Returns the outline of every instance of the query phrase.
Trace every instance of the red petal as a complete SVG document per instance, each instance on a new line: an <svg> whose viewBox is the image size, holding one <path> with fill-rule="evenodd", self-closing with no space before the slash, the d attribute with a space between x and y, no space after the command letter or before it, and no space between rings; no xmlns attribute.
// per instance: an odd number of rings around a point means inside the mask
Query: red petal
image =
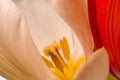
<svg viewBox="0 0 120 80"><path fill-rule="evenodd" d="M90 24L93 36L95 44L96 49L98 49L102 47L102 42L99 31L98 30L98 26L96 16L96 0L88 0L88 8L89 16Z"/></svg>
<svg viewBox="0 0 120 80"><path fill-rule="evenodd" d="M120 50L120 42L119 44L120 38L120 0L93 0L94 3L89 2L89 6L91 6L92 4L93 8L92 6L92 9L90 9L89 8L90 19L91 25L92 23L91 27L93 34L94 39L96 40L100 40L98 39L100 38L96 39L96 37L94 37L94 35L97 36L101 37L102 41L104 46L107 50L109 55L110 65L110 69L113 74L120 79L120 52L119 54ZM93 28L98 27L98 30L96 30ZM96 45L98 46L101 45L97 43ZM100 36L99 35L98 31L100 32ZM94 7L93 4L95 5L96 4L96 6L95 6ZM93 9L96 9L94 10L92 12L92 10ZM96 24L93 24L94 22ZM91 7L88 7L90 8L91 8ZM96 34L97 32L98 34ZM91 16L92 15L94 16ZM97 23L97 26L96 25Z"/></svg>

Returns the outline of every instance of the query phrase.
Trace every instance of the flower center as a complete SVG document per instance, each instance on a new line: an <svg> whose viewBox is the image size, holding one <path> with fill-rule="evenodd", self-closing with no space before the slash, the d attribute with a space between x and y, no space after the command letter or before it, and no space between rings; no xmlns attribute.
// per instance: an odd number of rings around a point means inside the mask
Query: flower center
<svg viewBox="0 0 120 80"><path fill-rule="evenodd" d="M64 36L62 40L61 38L59 45L55 40L51 45L49 45L46 47L45 47L43 51L44 51L44 53L46 57L41 56L49 68L58 79L59 80L73 80L74 78L74 76L82 63L85 62L85 57L84 55L81 57L75 62L73 57L70 56L70 51L68 43L66 38ZM51 58L51 62L50 60L46 58L47 57L50 57Z"/></svg>

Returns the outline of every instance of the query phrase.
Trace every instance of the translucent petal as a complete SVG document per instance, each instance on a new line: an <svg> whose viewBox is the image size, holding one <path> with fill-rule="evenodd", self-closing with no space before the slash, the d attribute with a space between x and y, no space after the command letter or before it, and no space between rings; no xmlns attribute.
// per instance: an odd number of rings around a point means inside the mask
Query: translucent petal
<svg viewBox="0 0 120 80"><path fill-rule="evenodd" d="M75 79L76 80L106 80L107 78L107 76L109 72L109 63L107 54L104 48L103 48L99 50L98 50L89 57L88 61L84 64L83 65L79 70L77 75Z"/></svg>

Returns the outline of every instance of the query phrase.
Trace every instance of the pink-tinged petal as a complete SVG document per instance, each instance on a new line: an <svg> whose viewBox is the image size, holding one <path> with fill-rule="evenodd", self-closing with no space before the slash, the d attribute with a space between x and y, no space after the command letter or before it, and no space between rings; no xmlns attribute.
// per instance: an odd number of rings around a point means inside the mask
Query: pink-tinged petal
<svg viewBox="0 0 120 80"><path fill-rule="evenodd" d="M82 64L84 65L80 67L82 68L80 68L78 73L75 79L76 80L106 80L107 78L107 76L109 72L109 63L107 54L105 49L103 48L100 49L96 51L96 52L91 55L85 64Z"/></svg>
<svg viewBox="0 0 120 80"><path fill-rule="evenodd" d="M52 5L52 4L51 0L22 0L20 1L14 0L16 5L17 5L17 6L21 11L24 15L29 28L30 32L35 43L42 55L42 51L45 46L49 44L55 40L55 41L59 41L60 38L64 36L65 37L67 38L70 45L70 49L73 50L73 46L74 42L73 40L74 34L70 27L69 26L56 12Z"/></svg>
<svg viewBox="0 0 120 80"><path fill-rule="evenodd" d="M70 26L75 32L77 35L83 47L85 52L87 55L88 56L90 54L93 49L93 43L90 29L88 20L87 7L87 0L53 0L53 4L58 13Z"/></svg>
<svg viewBox="0 0 120 80"><path fill-rule="evenodd" d="M40 56L39 52L36 47L28 31L28 29L26 23L22 14L21 13L11 1L12 0L0 0L0 54L6 59L5 61L0 57L1 61L0 59L0 71L2 70L1 74L2 72L4 77L4 75L7 75L8 77L8 78L14 76L14 75L9 74L11 73L15 74L16 73L16 69L19 70L20 70L20 72L29 76L36 80L47 80L52 79L50 80L55 80L54 76L51 73L48 69L47 67ZM12 65L16 68L9 67L9 65ZM3 65L3 61L4 62L8 61L5 65L5 63ZM17 77L21 77L17 74L15 76ZM10 64L6 64L8 63L10 63ZM5 72L9 71L8 72L8 73Z"/></svg>
<svg viewBox="0 0 120 80"><path fill-rule="evenodd" d="M119 58L120 54L119 55L120 51L120 42L119 44L120 38L120 23L119 25L120 19L120 1L118 0L96 0L96 7L93 8L96 8L96 17L97 21L96 19L98 25L98 29L100 33L100 34L103 44L107 51L109 56L110 64L110 70L112 73L113 74L117 77L120 78L120 56ZM97 36L96 33L95 35ZM96 27L95 25L94 27ZM98 40L97 38L96 40Z"/></svg>
<svg viewBox="0 0 120 80"><path fill-rule="evenodd" d="M70 48L71 56L73 56L73 54L76 59L77 60L82 53L84 53L81 45L78 39L73 31L67 23L61 18L53 7L52 2L52 0L23 0L19 1L15 0L14 1L18 8L20 8L21 12L24 13L25 18L27 22L30 32L35 43L40 52L41 55L43 55L42 51L44 47L54 41L59 41L59 39L63 37L63 36L67 38Z"/></svg>

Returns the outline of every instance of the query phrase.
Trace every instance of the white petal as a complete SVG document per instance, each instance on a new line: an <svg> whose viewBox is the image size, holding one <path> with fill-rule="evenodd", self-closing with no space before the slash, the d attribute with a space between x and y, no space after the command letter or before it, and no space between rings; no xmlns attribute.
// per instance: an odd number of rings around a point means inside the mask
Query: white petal
<svg viewBox="0 0 120 80"><path fill-rule="evenodd" d="M20 12L16 7L11 1L12 0L0 0L0 54L2 54L9 63L13 65L18 69L24 74L28 75L32 77L36 80L49 80L49 79L53 80L55 79L54 77L48 69L47 67L41 58L39 53L31 38L31 36L29 34L26 23L25 22L24 18ZM15 74L15 72L14 68L10 68L8 63L6 62L2 58L0 66L3 64L3 67L1 66L0 67L1 70L2 68L2 72L0 72L1 73L8 71L8 78L9 77L15 76L10 74L9 73L9 72ZM4 64L2 63L5 62L7 63ZM5 73L6 74L7 76L7 73Z"/></svg>
<svg viewBox="0 0 120 80"><path fill-rule="evenodd" d="M93 42L90 29L89 25L87 8L87 0L53 0L54 7L55 7L57 11L62 17L73 29L77 35L83 47L86 54L88 55L92 52L93 48L93 44L94 46Z"/></svg>
<svg viewBox="0 0 120 80"><path fill-rule="evenodd" d="M75 79L76 80L106 80L109 70L109 63L107 54L104 48L103 48L99 50L94 53L90 56L88 60L80 69Z"/></svg>
<svg viewBox="0 0 120 80"><path fill-rule="evenodd" d="M75 35L67 23L61 18L53 7L52 2L52 0L22 0L20 1L14 0L17 5L21 10L24 13L25 17L26 20L28 25L29 25L29 30L35 43L37 46L40 52L42 53L43 48L47 45L50 44L55 40L57 40L57 41L64 36L65 37L66 37L69 43L71 52L72 53L80 54L78 53L76 53L76 42L78 47L79 46L78 48L77 46L77 50L78 49L80 53L83 53L82 51L80 52L81 48L80 44L77 43L79 43L78 39L77 41Z"/></svg>

